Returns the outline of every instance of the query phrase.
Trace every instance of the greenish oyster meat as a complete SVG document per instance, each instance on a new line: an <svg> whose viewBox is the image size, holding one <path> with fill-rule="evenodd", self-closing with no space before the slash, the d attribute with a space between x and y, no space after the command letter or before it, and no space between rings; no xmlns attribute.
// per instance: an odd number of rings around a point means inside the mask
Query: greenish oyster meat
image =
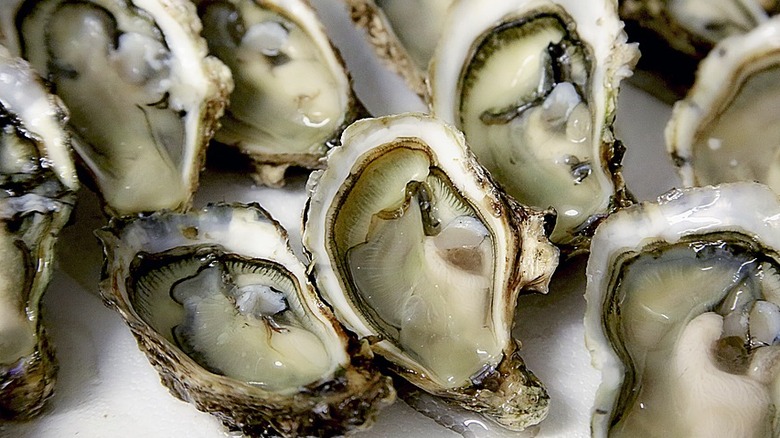
<svg viewBox="0 0 780 438"><path fill-rule="evenodd" d="M286 232L257 205L215 204L190 214L162 212L138 219L116 220L98 233L103 243L107 259L100 291L105 301L120 312L171 393L220 418L226 426L252 436L338 436L371 426L378 410L394 400L395 394L389 379L375 370L368 347L350 339L323 304L307 279L305 268L289 248Z"/></svg>
<svg viewBox="0 0 780 438"><path fill-rule="evenodd" d="M326 301L333 307L338 318L358 336L375 340L374 350L392 364L393 370L422 389L445 398L451 403L483 414L509 428L521 429L541 421L547 413L547 395L540 383L525 369L510 331L518 292L524 288L545 291L558 254L544 237L544 215L505 199L466 150L461 135L450 127L433 118L415 114L360 121L346 129L342 146L329 154L327 170L310 177L311 193L304 228L304 245L311 254L315 279Z"/></svg>
<svg viewBox="0 0 780 438"><path fill-rule="evenodd" d="M101 0L87 1L53 0L23 2L16 8L6 8L3 14L10 14L17 28L4 31L22 54L45 78L70 109L70 126L74 134L74 147L111 215L122 215L166 209L187 209L196 186L206 146L222 113L228 92L233 88L229 70L217 60L206 56L205 42L197 35L200 25L192 4L181 1L138 0L134 2Z"/></svg>
<svg viewBox="0 0 780 438"><path fill-rule="evenodd" d="M52 346L47 337L41 313L41 299L48 285L54 265L54 245L60 231L68 221L78 187L68 137L64 130L66 112L59 99L46 91L42 81L26 62L9 54L5 47L0 46L0 256L3 261L0 265L0 420L22 420L31 418L40 413L53 390L57 367Z"/></svg>
<svg viewBox="0 0 780 438"><path fill-rule="evenodd" d="M613 4L605 0L586 6L577 1L535 2L510 1L497 8L478 1L461 3L452 8L443 32L457 36L442 41L431 63L432 113L460 127L477 158L508 193L522 203L543 208L553 207L559 215L551 240L572 250L587 249L588 238L597 222L607 214L630 202L620 174L621 146L613 138L612 127L619 83L631 70L638 54L635 46L627 44Z"/></svg>
<svg viewBox="0 0 780 438"><path fill-rule="evenodd" d="M694 85L685 98L676 103L666 129L666 143L685 185L689 186L739 181L757 181L768 185L780 194L780 127L777 122L777 115L780 111L780 26L780 17L773 17L749 32L725 39L701 62Z"/></svg>
<svg viewBox="0 0 780 438"><path fill-rule="evenodd" d="M209 50L231 68L236 87L216 138L220 142L237 148L251 157L257 166L257 176L260 181L272 185L283 184L284 169L291 165L312 168L321 167L321 162L331 143L337 139L344 127L356 118L360 109L351 89L350 80L343 64L311 7L304 1L200 0L197 4Z"/></svg>
<svg viewBox="0 0 780 438"><path fill-rule="evenodd" d="M602 370L602 383L596 397L592 427L595 437L664 436L758 437L777 436L780 430L776 408L780 400L780 259L776 250L779 204L769 188L750 182L672 192L655 204L645 204L614 215L597 229L588 268L586 337L595 365Z"/></svg>

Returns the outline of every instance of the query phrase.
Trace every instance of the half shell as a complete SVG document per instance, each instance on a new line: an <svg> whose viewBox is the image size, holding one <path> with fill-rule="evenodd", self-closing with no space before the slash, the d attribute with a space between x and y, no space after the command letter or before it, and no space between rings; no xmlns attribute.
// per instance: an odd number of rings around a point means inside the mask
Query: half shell
<svg viewBox="0 0 780 438"><path fill-rule="evenodd" d="M556 209L559 217L551 240L571 251L587 249L589 235L603 217L630 202L620 171L623 150L612 131L619 85L622 79L631 74L631 69L638 56L636 45L628 45L613 1L605 0L593 2L511 0L497 4L489 0L458 2L451 10L443 32L451 36L442 40L431 63L430 82L433 114L462 129L473 152L507 193L526 205Z"/></svg>
<svg viewBox="0 0 780 438"><path fill-rule="evenodd" d="M69 108L74 147L99 193L109 214L122 215L166 209L187 209L198 180L206 146L224 109L227 94L232 88L229 70L217 60L206 56L206 44L199 36L200 24L192 4L182 0L89 1L57 0L29 0L2 9L5 36L21 56L27 59L48 81Z"/></svg>
<svg viewBox="0 0 780 438"><path fill-rule="evenodd" d="M612 215L596 230L587 269L585 331L594 366L602 371L602 381L596 397L592 425L593 437L677 436L756 437L779 436L780 424L776 408L780 402L780 236L780 204L774 192L756 183L735 183L718 186L671 191L656 203L643 203Z"/></svg>
<svg viewBox="0 0 780 438"><path fill-rule="evenodd" d="M526 208L505 197L466 149L462 135L439 120L416 114L360 120L345 130L341 145L328 155L328 168L310 177L311 197L305 213L303 244L312 257L312 272L323 297L333 308L339 320L360 337L373 340L373 350L389 362L395 372L426 391L446 398L449 402L483 414L509 428L522 429L543 420L547 411L547 394L538 380L525 368L511 333L517 296L521 289L545 291L557 261L557 252L545 238L546 217L541 213Z"/></svg>
<svg viewBox="0 0 780 438"><path fill-rule="evenodd" d="M250 436L333 436L369 427L379 409L393 401L395 393L388 378L380 375L373 365L369 348L349 339L307 281L305 269L288 245L286 232L258 206L216 204L190 214L159 213L129 221L115 221L98 233L107 257L100 291L106 303L122 315L165 385L176 396L217 417L232 429L237 429Z"/></svg>
<svg viewBox="0 0 780 438"><path fill-rule="evenodd" d="M70 216L78 184L71 155L69 138L65 132L66 112L58 98L48 93L39 77L24 60L11 56L4 47L0 46L0 191L0 310L0 419L28 419L40 413L47 398L52 394L57 367L52 347L47 338L41 315L41 299L48 285L54 266L54 245L58 235Z"/></svg>

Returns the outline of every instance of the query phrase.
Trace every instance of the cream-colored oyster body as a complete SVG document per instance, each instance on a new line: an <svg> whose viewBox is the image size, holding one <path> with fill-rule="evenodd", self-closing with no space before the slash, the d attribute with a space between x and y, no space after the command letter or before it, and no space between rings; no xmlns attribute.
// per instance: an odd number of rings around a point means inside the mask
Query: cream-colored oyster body
<svg viewBox="0 0 780 438"><path fill-rule="evenodd" d="M252 436L339 436L371 425L378 410L392 402L395 394L389 379L374 369L369 348L349 338L318 297L306 274L306 269L290 249L285 231L257 205L215 204L187 214L163 212L140 218L114 221L98 233L107 257L100 291L106 303L117 310L128 323L140 346L173 394L220 418L228 427Z"/></svg>
<svg viewBox="0 0 780 438"><path fill-rule="evenodd" d="M758 181L768 185L780 194L780 126L777 122L780 111L780 26L780 17L775 17L743 35L737 35L721 41L699 66L696 81L685 99L677 102L665 131L667 146L686 186L738 181Z"/></svg>
<svg viewBox="0 0 780 438"><path fill-rule="evenodd" d="M352 91L349 77L342 61L311 6L305 0L278 0L259 2L248 0L201 0L196 2L210 52L228 65L233 73L235 89L215 139L248 155L256 165L258 180L271 185L283 184L284 171L288 166L321 167L323 158L332 143L336 141L344 127L350 123L363 111Z"/></svg>
<svg viewBox="0 0 780 438"><path fill-rule="evenodd" d="M332 306L337 317L358 336L374 340L373 349L392 364L393 370L427 392L447 398L452 403L483 414L509 428L521 429L541 421L547 413L547 395L539 382L524 367L510 333L517 295L521 288L545 291L558 254L544 236L544 216L505 198L466 149L462 134L440 121L417 113L358 121L346 130L340 147L329 153L327 169L310 177L311 196L305 215L304 244L312 259L312 273L326 301Z"/></svg>
<svg viewBox="0 0 780 438"><path fill-rule="evenodd" d="M559 217L551 240L572 250L587 249L588 236L601 218L629 202L620 171L622 147L614 138L612 127L620 81L629 75L638 55L635 45L628 44L613 2L514 0L497 4L484 0L458 2L451 10L443 32L451 37L442 40L432 60L429 74L432 113L462 129L477 158L508 193L522 203L544 208L555 207Z"/></svg>
<svg viewBox="0 0 780 438"><path fill-rule="evenodd" d="M102 199L107 212L112 215L124 215L166 209L187 209L196 188L206 146L212 136L232 84L229 70L215 58L207 57L205 42L199 35L200 25L193 4L179 0L139 0L128 2L105 0L86 1L52 0L48 1L25 1L2 8L3 33L15 51L28 60L46 78L69 109L74 148Z"/></svg>
<svg viewBox="0 0 780 438"><path fill-rule="evenodd" d="M0 420L30 419L40 413L45 402L53 392L57 366L41 314L41 300L53 271L55 242L60 231L68 221L78 185L71 153L70 140L64 128L68 114L59 99L47 91L42 80L26 61L11 55L4 47L0 46L0 151L0 298Z"/></svg>
<svg viewBox="0 0 780 438"><path fill-rule="evenodd" d="M776 406L780 403L780 259L777 251L780 205L774 193L765 186L754 183L737 183L672 191L655 202L636 205L611 216L595 231L587 271L585 333L594 366L601 370L602 378L593 409L592 429L594 437L653 436L765 437L779 434Z"/></svg>

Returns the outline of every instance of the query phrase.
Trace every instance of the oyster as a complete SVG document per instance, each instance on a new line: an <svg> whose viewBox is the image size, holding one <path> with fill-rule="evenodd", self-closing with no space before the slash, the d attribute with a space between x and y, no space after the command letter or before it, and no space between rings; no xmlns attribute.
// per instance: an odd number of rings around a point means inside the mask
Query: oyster
<svg viewBox="0 0 780 438"><path fill-rule="evenodd" d="M197 182L206 146L223 111L227 94L232 87L229 70L217 60L206 56L206 44L198 35L200 24L192 4L182 0L89 1L59 0L30 0L2 10L5 35L21 54L45 77L69 108L74 147L102 197L107 211L114 216L165 209L183 209L188 207Z"/></svg>
<svg viewBox="0 0 780 438"><path fill-rule="evenodd" d="M461 133L437 120L417 113L360 121L348 127L342 138L342 146L329 152L327 169L312 175L310 197L305 214L303 242L312 259L312 273L325 300L332 306L337 318L360 337L374 340L373 350L389 362L393 370L417 386L433 394L447 398L449 402L483 414L508 428L521 429L543 420L548 408L547 394L539 381L525 368L511 331L518 292L522 289L545 291L557 261L557 250L545 239L546 220L544 214L523 207L503 195L467 150Z"/></svg>
<svg viewBox="0 0 780 438"><path fill-rule="evenodd" d="M523 204L556 209L559 217L550 240L572 251L587 249L588 238L600 218L630 202L620 172L622 146L613 138L612 125L620 80L629 75L638 55L636 46L627 44L613 2L608 0L585 3L579 0L553 1L510 0L498 5L489 0L459 2L452 9L443 32L452 36L442 40L431 63L430 79L433 114L461 128L475 155L507 192Z"/></svg>
<svg viewBox="0 0 780 438"><path fill-rule="evenodd" d="M729 36L745 33L766 20L768 16L776 13L777 3L773 0L619 0L620 17L626 22L626 27L632 40L640 42L642 50L642 57L638 64L639 73L634 82L647 91L670 103L682 97L693 83L695 70L699 61L707 55L718 42Z"/></svg>
<svg viewBox="0 0 780 438"><path fill-rule="evenodd" d="M755 180L767 184L780 194L780 126L777 122L780 109L780 16L776 16L746 34L734 36L722 41L700 65L696 82L686 98L676 103L666 130L666 143L685 185L699 185L726 182Z"/></svg>
<svg viewBox="0 0 780 438"><path fill-rule="evenodd" d="M141 347L160 374L162 381L174 395L219 418L224 424L251 436L333 436L368 427L380 408L394 401L395 393L389 380L373 368L369 347L351 341L322 303L306 277L306 269L289 248L286 232L257 205L214 204L190 214L159 213L133 220L115 220L98 232L107 258L100 290L105 302L124 317Z"/></svg>
<svg viewBox="0 0 780 438"><path fill-rule="evenodd" d="M52 275L55 240L69 218L78 185L72 160L69 139L64 130L66 112L59 99L47 92L41 80L24 60L11 56L5 48L0 46L0 181L0 253L3 261L0 265L0 419L27 419L37 415L52 392L57 367L41 316L41 299Z"/></svg>
<svg viewBox="0 0 780 438"><path fill-rule="evenodd" d="M455 0L427 0L421 1L399 0L344 0L349 10L350 17L357 27L363 30L379 59L393 71L400 75L411 89L420 96L425 96L427 92L425 82L429 63L442 33L442 29L448 10Z"/></svg>
<svg viewBox="0 0 780 438"><path fill-rule="evenodd" d="M780 405L780 257L777 250L780 246L780 204L775 194L765 186L754 183L733 183L720 186L671 191L656 203L644 203L614 214L600 225L594 237L587 272L585 328L586 339L594 365L602 371L602 382L596 396L592 425L593 437L648 436L767 437L780 435L780 417L775 407Z"/></svg>
<svg viewBox="0 0 780 438"><path fill-rule="evenodd" d="M235 90L215 138L220 142L237 148L252 158L256 165L258 181L271 185L283 184L284 170L291 165L309 168L321 167L324 155L346 126L364 111L354 95L345 67L314 12L306 0L277 0L258 2L250 0L198 0L197 5L209 51L231 67L235 83Z"/></svg>

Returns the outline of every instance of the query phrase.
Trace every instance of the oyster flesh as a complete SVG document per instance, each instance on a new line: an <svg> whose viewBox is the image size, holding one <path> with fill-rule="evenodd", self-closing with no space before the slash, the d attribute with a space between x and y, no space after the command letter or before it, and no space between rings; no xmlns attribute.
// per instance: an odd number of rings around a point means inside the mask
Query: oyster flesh
<svg viewBox="0 0 780 438"><path fill-rule="evenodd" d="M738 181L758 181L768 185L780 194L780 104L780 16L776 16L747 33L722 40L700 65L696 82L686 98L676 103L666 130L666 143L685 185L699 185Z"/></svg>
<svg viewBox="0 0 780 438"><path fill-rule="evenodd" d="M592 425L593 437L655 437L678 436L703 437L768 437L780 434L780 344L780 204L775 194L765 186L754 183L735 183L672 191L654 203L641 204L615 214L601 224L594 236L587 271L585 333L594 366L602 371L602 381L596 396Z"/></svg>
<svg viewBox="0 0 780 438"><path fill-rule="evenodd" d="M65 132L66 112L59 99L47 92L42 81L25 60L12 56L4 47L0 46L0 186L0 333L0 419L27 419L39 414L47 398L52 394L57 366L41 316L41 299L47 287L53 270L54 244L61 229L68 221L78 185L72 159L69 138Z"/></svg>
<svg viewBox="0 0 780 438"><path fill-rule="evenodd" d="M549 405L544 387L524 366L511 332L518 293L522 288L545 292L559 253L545 238L546 216L539 212L528 209L504 196L467 150L461 133L438 120L418 113L357 121L344 132L341 147L335 148L328 155L327 169L310 176L310 197L305 214L303 242L312 259L312 273L325 300L332 306L337 318L360 337L373 340L373 350L389 362L393 370L420 388L447 399L451 403L483 414L508 428L523 429L544 419Z"/></svg>
<svg viewBox="0 0 780 438"><path fill-rule="evenodd" d="M27 0L15 6L2 8L3 33L14 46L48 81L69 108L74 147L102 198L108 214L122 215L166 209L187 209L196 186L205 151L232 86L229 70L215 58L206 57L206 44L198 35L200 24L192 4L182 0L87 1L77 0Z"/></svg>
<svg viewBox="0 0 780 438"><path fill-rule="evenodd" d="M289 247L286 232L257 205L215 204L189 214L163 212L136 219L116 220L98 232L106 255L101 292L106 303L117 310L128 323L140 346L159 373L164 384L176 396L217 417L232 429L238 429L249 436L334 436L370 426L378 410L394 400L395 394L389 379L375 370L369 347L350 341L307 280L305 268Z"/></svg>
<svg viewBox="0 0 780 438"><path fill-rule="evenodd" d="M248 0L197 0L198 12L203 24L203 35L207 40L210 52L231 67L235 84L235 90L215 138L221 143L235 147L252 158L257 168L257 180L269 185L282 185L285 169L289 166L312 168L320 167L330 144L338 138L343 128L364 111L352 91L349 77L339 55L331 43L313 9L306 0L270 0L259 2Z"/></svg>
<svg viewBox="0 0 780 438"><path fill-rule="evenodd" d="M630 202L620 171L623 147L614 138L612 129L620 81L629 74L638 54L636 46L627 43L613 0L583 2L579 0L546 1L510 0L498 4L490 0L458 2L451 10L443 32L451 37L441 40L430 66L431 107L434 114L462 129L473 152L508 194L524 204L545 208L554 207L559 215L551 240L570 251L587 250L589 236L601 218Z"/></svg>

